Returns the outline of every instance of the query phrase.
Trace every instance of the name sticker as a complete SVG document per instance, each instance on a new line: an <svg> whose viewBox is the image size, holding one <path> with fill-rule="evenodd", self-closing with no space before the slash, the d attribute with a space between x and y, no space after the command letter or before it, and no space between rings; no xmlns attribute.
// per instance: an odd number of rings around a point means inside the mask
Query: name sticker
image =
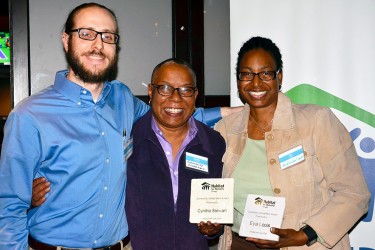
<svg viewBox="0 0 375 250"><path fill-rule="evenodd" d="M187 152L186 153L186 168L202 172L206 173L210 172L208 170L208 159L209 158L198 155Z"/></svg>
<svg viewBox="0 0 375 250"><path fill-rule="evenodd" d="M287 151L279 155L280 166L282 170L292 166L297 164L305 160L304 153L302 145L300 145Z"/></svg>

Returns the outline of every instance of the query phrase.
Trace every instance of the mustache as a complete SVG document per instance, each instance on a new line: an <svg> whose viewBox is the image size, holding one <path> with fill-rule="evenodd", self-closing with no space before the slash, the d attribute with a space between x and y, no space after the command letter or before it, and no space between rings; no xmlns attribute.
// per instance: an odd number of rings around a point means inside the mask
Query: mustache
<svg viewBox="0 0 375 250"><path fill-rule="evenodd" d="M98 55L104 58L108 57L101 51L95 50L91 50L93 51L90 51L84 54L87 56L92 55Z"/></svg>

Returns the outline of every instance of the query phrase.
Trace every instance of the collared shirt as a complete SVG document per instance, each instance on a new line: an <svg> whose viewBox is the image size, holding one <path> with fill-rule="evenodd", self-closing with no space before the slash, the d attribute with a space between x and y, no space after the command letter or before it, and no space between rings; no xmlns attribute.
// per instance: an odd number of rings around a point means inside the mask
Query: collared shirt
<svg viewBox="0 0 375 250"><path fill-rule="evenodd" d="M0 166L0 249L28 249L27 238L28 232L37 240L47 244L69 247L95 248L115 244L129 233L124 209L127 162L124 156L124 146L129 139L133 123L150 108L132 94L128 87L118 81L105 82L101 94L95 104L90 91L66 79L67 71L57 72L54 85L22 101L11 113L6 121ZM42 206L29 210L30 206L33 179L45 176L51 184L51 190ZM198 110L197 117L206 123L208 118L215 123L215 117L221 119L217 109L207 111L212 114L208 116L206 111Z"/></svg>
<svg viewBox="0 0 375 250"><path fill-rule="evenodd" d="M151 111L141 118L133 127L134 151L128 162L128 177L126 203L126 210L128 218L131 241L133 249L180 249L208 250L207 240L197 229L196 224L189 223L191 180L199 178L220 178L222 173L222 159L225 149L224 139L216 132L197 121L194 121L198 131L194 138L186 147L180 159L179 166L179 186L177 203L177 209L175 209L168 161L164 155L164 151L151 126ZM196 171L187 167L185 158L186 152L208 158L208 172Z"/></svg>
<svg viewBox="0 0 375 250"><path fill-rule="evenodd" d="M177 199L178 195L178 169L180 158L186 147L193 139L197 133L197 128L194 120L191 116L188 121L189 125L189 129L187 134L183 142L180 147L178 152L174 160L173 159L172 149L172 145L167 141L162 132L157 125L155 120L152 115L151 125L152 129L156 135L162 147L166 157L168 161L171 178L173 191L174 203L176 204Z"/></svg>

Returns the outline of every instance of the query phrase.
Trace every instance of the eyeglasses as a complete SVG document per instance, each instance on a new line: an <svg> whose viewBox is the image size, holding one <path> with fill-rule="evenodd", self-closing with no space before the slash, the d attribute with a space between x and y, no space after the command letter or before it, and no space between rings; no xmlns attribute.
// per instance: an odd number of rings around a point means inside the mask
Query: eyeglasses
<svg viewBox="0 0 375 250"><path fill-rule="evenodd" d="M252 81L255 77L257 75L261 81L268 81L273 80L275 79L280 70L276 70L278 71L264 71L256 73L248 72L239 72L238 75L238 80L243 81Z"/></svg>
<svg viewBox="0 0 375 250"><path fill-rule="evenodd" d="M169 96L173 95L174 91L177 90L178 94L182 97L192 97L197 89L196 87L183 87L175 88L171 86L167 85L161 85L151 84L152 86L156 88L158 93L163 96Z"/></svg>
<svg viewBox="0 0 375 250"><path fill-rule="evenodd" d="M80 39L92 41L95 40L98 34L100 34L101 40L105 43L111 44L115 44L117 43L119 39L119 35L115 33L107 32L99 32L92 29L86 28L77 28L79 29L70 30L69 33L72 32L77 32Z"/></svg>

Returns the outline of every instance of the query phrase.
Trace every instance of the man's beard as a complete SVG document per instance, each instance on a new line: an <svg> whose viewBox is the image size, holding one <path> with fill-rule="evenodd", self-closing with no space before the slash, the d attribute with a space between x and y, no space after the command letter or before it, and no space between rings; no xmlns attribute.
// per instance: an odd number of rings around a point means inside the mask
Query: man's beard
<svg viewBox="0 0 375 250"><path fill-rule="evenodd" d="M111 59L109 64L106 68L101 70L93 68L89 69L82 64L79 57L74 51L71 43L69 49L65 54L68 64L72 69L77 77L83 81L87 83L102 83L107 80L111 80L114 78L117 71L117 54ZM106 57L103 53L99 51L99 52L92 51L88 53L97 54L103 57Z"/></svg>

